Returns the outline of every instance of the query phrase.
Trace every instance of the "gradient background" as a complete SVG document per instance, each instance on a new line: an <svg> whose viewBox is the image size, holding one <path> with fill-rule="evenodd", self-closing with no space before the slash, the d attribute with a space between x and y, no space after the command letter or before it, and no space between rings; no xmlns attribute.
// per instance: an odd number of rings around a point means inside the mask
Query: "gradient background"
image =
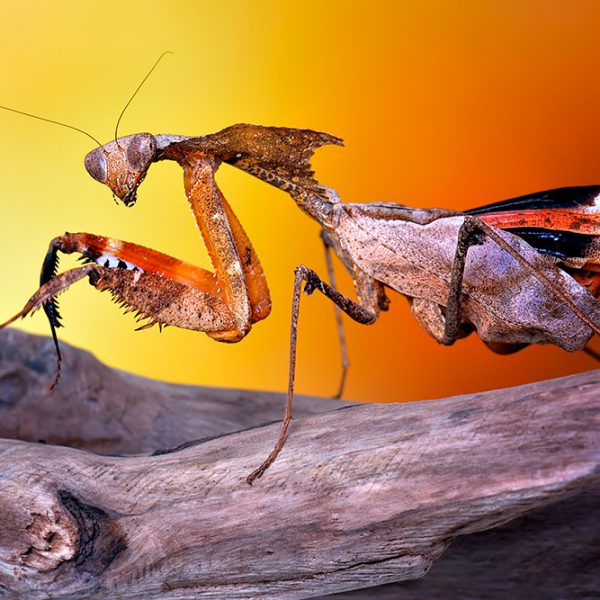
<svg viewBox="0 0 600 600"><path fill-rule="evenodd" d="M373 2L369 3L325 2L107 2L26 3L2 2L0 78L0 103L81 126L103 141L111 139L117 115L154 60L165 49L172 50L125 115L119 135L140 132L202 135L238 122L312 128L343 136L347 147L321 149L315 162L320 181L335 187L346 201L395 201L420 207L437 206L460 209L552 187L600 182L600 3L592 1ZM114 205L108 190L89 178L81 163L92 142L77 133L5 112L0 113L0 233L1 321L18 311L33 292L49 239L66 231L87 231L137 242L208 267L208 260L185 199L179 166L169 163L154 164L133 210ZM325 275L325 265L317 228L283 193L225 165L218 173L218 181L254 243L269 279L274 307L272 315L238 345L219 344L200 333L174 329L134 332L134 320L83 282L61 297L65 327L60 338L91 351L110 365L157 378L211 385L284 390L287 376L288 330L293 268L302 261ZM506 386L593 368L595 363L582 353L568 354L553 347L533 347L511 357L494 356L474 335L451 348L441 347L416 326L402 297L391 292L392 310L370 328L346 322L352 364L345 397L363 400L395 401L429 398ZM297 391L327 396L337 388L339 356L332 306L319 295L302 303ZM28 331L48 334L46 318L40 314L18 325ZM342 288L350 292L349 279L337 269ZM70 257L61 262L63 269L74 265Z"/></svg>

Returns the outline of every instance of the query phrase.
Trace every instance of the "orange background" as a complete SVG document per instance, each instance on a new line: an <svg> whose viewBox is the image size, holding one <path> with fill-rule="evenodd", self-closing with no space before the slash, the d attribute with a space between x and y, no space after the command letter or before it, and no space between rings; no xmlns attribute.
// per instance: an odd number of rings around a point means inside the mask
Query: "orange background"
<svg viewBox="0 0 600 600"><path fill-rule="evenodd" d="M119 135L142 131L201 135L237 122L313 128L344 137L347 147L320 150L316 162L319 180L336 188L345 201L395 201L422 207L465 208L543 189L600 182L600 3L591 1L349 2L108 2L95 3L65 2L25 4L2 2L0 78L0 103L84 127L105 142L111 138L117 115L155 58L166 48L177 53L165 59L126 114ZM65 231L87 231L138 242L208 267L208 260L184 196L179 166L167 163L154 164L133 210L113 204L109 191L90 179L81 165L91 141L73 132L8 113L0 113L0 183L0 276L3 280L0 319L13 315L33 292L49 239ZM61 297L64 324L61 339L88 349L113 366L158 378L213 385L284 390L287 374L288 330L293 268L302 261L324 275L325 266L317 228L285 194L225 165L218 173L219 182L254 243L270 282L274 307L272 315L237 346L218 344L200 333L178 330L133 332L133 320L83 282ZM590 369L595 363L581 353L571 355L552 347L535 347L509 357L493 355L475 336L443 349L416 326L403 299L392 293L392 310L369 328L346 322L352 366L345 397L366 400L409 400L482 390ZM340 369L332 306L318 295L302 304L297 391L327 395L335 390ZM18 325L32 332L49 333L42 314ZM344 290L351 287L337 268Z"/></svg>

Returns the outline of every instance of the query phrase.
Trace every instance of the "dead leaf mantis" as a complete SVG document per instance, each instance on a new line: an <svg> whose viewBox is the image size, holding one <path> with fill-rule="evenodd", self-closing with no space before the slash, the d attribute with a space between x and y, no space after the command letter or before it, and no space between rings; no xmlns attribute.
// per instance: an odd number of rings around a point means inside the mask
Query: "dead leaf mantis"
<svg viewBox="0 0 600 600"><path fill-rule="evenodd" d="M57 384L60 376L61 358L56 331L61 325L56 296L86 276L99 291L109 290L116 301L148 322L143 327L170 325L204 332L217 341L236 342L244 338L253 324L267 317L271 308L269 290L258 258L246 233L215 182L214 176L221 163L225 162L261 178L293 195L309 193L316 198L328 198L331 191L312 179L310 160L315 149L325 144L340 144L340 140L330 135L309 130L258 126L239 124L207 136L195 137L142 133L117 139L118 126L124 111L162 57L163 53L142 81L123 110L117 122L114 141L103 145L82 129L7 107L3 108L77 130L92 138L100 146L86 156L85 165L91 177L108 186L128 207L135 203L138 188L152 163L161 160L174 160L183 168L185 191L215 269L214 273L137 244L87 233L67 233L52 240L42 266L39 288L19 313L0 326L4 327L42 307L49 320L57 354L57 370L51 389ZM68 254L79 253L86 265L58 274L58 251Z"/></svg>
<svg viewBox="0 0 600 600"><path fill-rule="evenodd" d="M303 264L296 269L292 310L288 396L281 434L270 456L246 478L249 484L271 465L284 445L292 413L299 306L302 283L308 295L318 289L354 320L368 325L375 321L380 311L389 308L384 288L392 288L409 298L412 312L427 332L446 346L474 331L496 352L510 352L532 343L551 343L572 351L583 348L600 323L600 305L586 289L597 290L598 250L595 243L600 226L593 214L600 188L581 188L548 192L465 213L440 209L416 209L396 204L351 204L341 202L334 191L319 184L312 176L310 161L315 149L325 144L342 144L337 137L308 130L236 125L214 134L198 137L140 134L114 140L89 153L84 162L89 173L128 205L135 203L137 190L153 161L176 160L183 168L186 193L215 267L214 273L131 243L89 234L66 234L52 241L42 269L41 286L21 312L2 326L43 306L50 321L55 342L55 328L60 325L55 296L86 275L98 290L109 289L118 301L150 320L145 326L167 324L202 331L219 341L238 342L249 332L251 325L270 314L270 298L264 274L246 233L216 185L214 175L222 161L237 167L289 193L301 209L321 225L332 278L330 251L334 251L353 277L358 303L343 295ZM57 251L79 253L91 263L57 276ZM572 236L547 247L540 241L549 239L538 230L559 232ZM583 286L565 271L577 276Z"/></svg>
<svg viewBox="0 0 600 600"><path fill-rule="evenodd" d="M214 282L238 274L241 294L253 308L249 291L258 279L260 292L267 289L262 271L247 272L259 264L248 240L213 180L215 166L226 161L288 192L301 209L320 224L327 250L333 250L353 276L358 303L343 295L303 264L296 269L292 310L289 386L282 432L272 453L247 479L249 483L264 473L282 448L291 419L300 293L304 282L307 294L319 290L355 321L371 325L381 310L387 310L386 286L409 297L412 312L427 332L446 346L476 330L487 345L497 352L515 351L530 343L551 343L568 350L582 349L594 332L600 333L600 305L586 287L596 290L600 249L597 243L600 221L584 209L595 206L600 196L600 187L576 188L547 192L464 213L441 209L417 209L395 204L353 204L341 202L334 191L319 184L312 176L309 161L315 149L326 143L341 144L339 138L306 130L237 125L217 133L196 138L142 134L122 138L93 151L86 159L87 170L127 203L135 202L136 192L152 161L174 158L184 167L186 190L217 270L215 276L149 249L88 234L66 234L52 242L42 273L46 281L15 319L44 304L75 281L87 276L98 289L110 289L118 299L150 318L149 324L162 323L206 331L221 341L239 341L248 331L253 317L232 321L230 307L219 298ZM56 255L57 250L80 253L95 263L53 276ZM231 227L233 241L228 259L222 258L212 222ZM564 228L563 238L543 248L544 235L536 226L542 218L554 234ZM558 264L580 279L582 286ZM517 230L517 236L499 227ZM534 205L543 197L544 208Z"/></svg>

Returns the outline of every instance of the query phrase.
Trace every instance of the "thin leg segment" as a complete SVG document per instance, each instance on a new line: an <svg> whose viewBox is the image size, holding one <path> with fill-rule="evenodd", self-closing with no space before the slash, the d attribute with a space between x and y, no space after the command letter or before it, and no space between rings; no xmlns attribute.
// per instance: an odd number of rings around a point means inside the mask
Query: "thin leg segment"
<svg viewBox="0 0 600 600"><path fill-rule="evenodd" d="M341 398L345 385L348 370L350 365L348 355L341 309L334 302L334 310L339 343L341 355L341 375L338 390L333 398ZM322 236L325 251L325 255L329 281L332 288L337 289L331 253L331 247L324 236Z"/></svg>
<svg viewBox="0 0 600 600"><path fill-rule="evenodd" d="M339 245L332 233L322 229L320 236L325 248L325 256L329 280L332 288L337 290L332 258L332 250L337 255L352 277L357 296L358 304L371 313L377 318L380 311L387 311L389 307L389 301L386 296L384 286L366 273L358 268ZM349 367L349 361L341 311L339 307L334 302L334 308L342 362L342 371L338 391L334 398L340 398L343 392Z"/></svg>
<svg viewBox="0 0 600 600"><path fill-rule="evenodd" d="M474 245L483 244L487 236L516 260L544 285L574 313L579 319L593 330L596 334L600 334L600 326L593 321L572 301L570 297L557 286L507 242L490 226L477 217L466 216L459 232L456 252L452 268L450 286L446 314L445 333L440 343L450 345L460 337L460 324L462 293L462 287L466 258L469 248Z"/></svg>
<svg viewBox="0 0 600 600"><path fill-rule="evenodd" d="M295 269L295 274L290 333L290 356L287 399L280 434L272 451L259 467L249 474L246 479L247 483L252 484L254 480L262 476L275 460L283 447L292 418L292 409L294 393L298 322L300 303L300 295L303 281L305 282L304 291L310 296L316 289L331 300L344 312L354 320L365 325L371 324L377 319L377 315L342 294L326 283L313 271L304 265L300 265Z"/></svg>
<svg viewBox="0 0 600 600"><path fill-rule="evenodd" d="M588 345L587 345L583 348L583 352L587 354L589 356L600 362L600 353L596 350L595 350Z"/></svg>
<svg viewBox="0 0 600 600"><path fill-rule="evenodd" d="M466 219L459 231L456 252L451 272L451 276L448 299L445 318L445 329L444 334L441 340L442 344L448 345L452 344L461 337L461 329L460 325L461 319L462 288L467 254L470 247L474 245L481 245L484 241L481 231L469 220Z"/></svg>
<svg viewBox="0 0 600 600"><path fill-rule="evenodd" d="M58 320L59 319L58 308L54 298L73 284L87 276L99 267L95 265L85 265L65 272L51 279L42 285L28 301L23 309L13 317L0 325L0 329L4 328L16 320L34 312L43 306L50 321L52 334L57 356L55 375L50 387L51 391L55 388L60 379L62 358L55 329L59 325Z"/></svg>

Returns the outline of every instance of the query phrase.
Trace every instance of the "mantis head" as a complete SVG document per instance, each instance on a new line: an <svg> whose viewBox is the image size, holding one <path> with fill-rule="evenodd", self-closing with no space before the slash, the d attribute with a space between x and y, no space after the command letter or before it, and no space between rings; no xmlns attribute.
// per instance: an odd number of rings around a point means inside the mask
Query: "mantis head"
<svg viewBox="0 0 600 600"><path fill-rule="evenodd" d="M86 156L84 162L86 170L96 180L108 186L114 194L128 207L135 204L137 197L137 189L144 179L151 163L156 160L157 152L157 144L156 139L151 133L141 133L120 138L95 149Z"/></svg>

